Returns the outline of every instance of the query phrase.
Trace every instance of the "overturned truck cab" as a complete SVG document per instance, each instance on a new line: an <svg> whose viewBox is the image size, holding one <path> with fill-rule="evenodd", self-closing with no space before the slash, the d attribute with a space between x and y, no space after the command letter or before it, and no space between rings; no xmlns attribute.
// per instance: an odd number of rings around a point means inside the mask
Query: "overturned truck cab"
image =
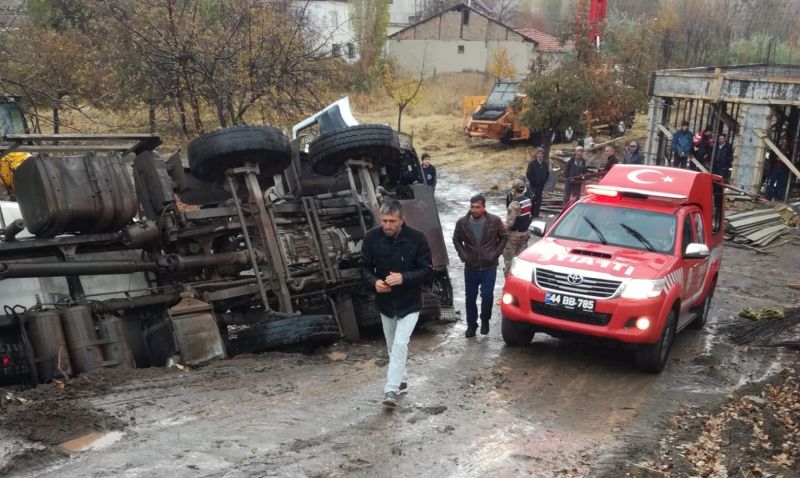
<svg viewBox="0 0 800 478"><path fill-rule="evenodd" d="M443 236L431 188L421 183L420 164L409 138L384 125L356 125L344 99L330 106L297 127L291 140L278 128L267 126L239 126L217 130L194 139L188 146L188 168L177 154L164 159L156 150L158 137L136 138L137 143L106 154L33 155L15 173L19 202L4 202L0 238L0 355L0 381L37 383L101 367L163 366L175 362L195 364L243 353L332 343L343 337L354 339L381 324L374 306L374 292L364 286L360 273L360 243L366 231L375 225L380 202L388 196L402 201L408 223L426 233L433 252L435 276L424 290L421 321L437 319L441 309L453 305ZM61 138L59 145L67 154L71 148Z"/></svg>

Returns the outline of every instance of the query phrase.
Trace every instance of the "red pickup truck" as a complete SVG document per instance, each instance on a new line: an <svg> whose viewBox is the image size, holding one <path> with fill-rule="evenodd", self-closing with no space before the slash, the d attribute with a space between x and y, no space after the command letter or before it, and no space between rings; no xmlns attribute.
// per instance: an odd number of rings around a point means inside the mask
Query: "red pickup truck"
<svg viewBox="0 0 800 478"><path fill-rule="evenodd" d="M635 346L638 366L647 372L658 373L664 368L675 334L686 327L702 328L707 318L722 259L724 203L722 178L716 175L673 168L635 165L616 165L598 184L586 186L587 195L569 206L548 230L544 222L535 221L530 229L542 239L524 251L512 264L502 295L502 336L508 346L528 345L538 330L553 335L576 334L612 340Z"/></svg>

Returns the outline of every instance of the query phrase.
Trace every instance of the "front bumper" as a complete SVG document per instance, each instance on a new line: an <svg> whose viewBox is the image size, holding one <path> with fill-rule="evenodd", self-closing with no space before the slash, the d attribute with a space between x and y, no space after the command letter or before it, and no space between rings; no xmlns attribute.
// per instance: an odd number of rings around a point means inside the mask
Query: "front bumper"
<svg viewBox="0 0 800 478"><path fill-rule="evenodd" d="M663 321L665 299L665 295L649 299L623 299L618 297L610 299L595 299L595 313L570 312L551 308L545 305L545 291L532 283L509 275L502 292L510 294L516 299L510 304L502 303L501 310L504 317L511 320L528 323L545 328L583 335L593 336L631 344L651 344L658 341ZM647 317L650 321L650 328L640 331L634 324L640 317Z"/></svg>

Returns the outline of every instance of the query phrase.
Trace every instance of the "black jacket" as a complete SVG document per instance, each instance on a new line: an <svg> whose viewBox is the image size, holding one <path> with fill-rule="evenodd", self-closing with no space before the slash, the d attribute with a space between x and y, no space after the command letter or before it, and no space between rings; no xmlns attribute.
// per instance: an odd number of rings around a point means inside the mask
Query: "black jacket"
<svg viewBox="0 0 800 478"><path fill-rule="evenodd" d="M489 270L498 266L498 259L502 254L509 236L509 232L502 220L497 216L487 212L483 235L479 245L469 226L469 213L458 220L456 224L453 236L453 242L460 259L465 264L465 268L471 270Z"/></svg>
<svg viewBox="0 0 800 478"><path fill-rule="evenodd" d="M564 178L567 183L574 184L581 184L582 181L581 176L586 175L586 160L582 158L582 162L579 164L576 157L572 157L572 158L568 160L565 166L564 173Z"/></svg>
<svg viewBox="0 0 800 478"><path fill-rule="evenodd" d="M721 147L718 143L715 147L713 155L713 164L712 173L720 175L727 180L730 178L732 164L733 160L733 150L731 145L726 142Z"/></svg>
<svg viewBox="0 0 800 478"><path fill-rule="evenodd" d="M426 237L422 232L404 225L397 238L388 237L379 226L367 232L362 243L362 274L371 291L375 291L375 283L380 279L384 279L392 272L400 272L403 276L403 284L393 287L390 293L376 294L376 301L379 312L389 317L401 317L421 310L421 287L432 275L431 251Z"/></svg>
<svg viewBox="0 0 800 478"><path fill-rule="evenodd" d="M431 165L426 168L421 166L423 176L423 180L424 184L431 186L435 190L437 182L437 175L436 166Z"/></svg>
<svg viewBox="0 0 800 478"><path fill-rule="evenodd" d="M540 189L544 187L550 175L548 160L543 160L541 164L534 158L528 164L526 172L526 177L532 189Z"/></svg>
<svg viewBox="0 0 800 478"><path fill-rule="evenodd" d="M609 171L614 165L618 164L618 161L615 155L611 155L613 156L608 157L606 163L604 167L604 171Z"/></svg>

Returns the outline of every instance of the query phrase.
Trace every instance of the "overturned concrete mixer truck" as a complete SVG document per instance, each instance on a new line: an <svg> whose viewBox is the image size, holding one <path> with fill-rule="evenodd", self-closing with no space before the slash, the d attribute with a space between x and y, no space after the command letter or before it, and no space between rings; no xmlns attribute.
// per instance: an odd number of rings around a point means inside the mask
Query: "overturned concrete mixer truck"
<svg viewBox="0 0 800 478"><path fill-rule="evenodd" d="M239 354L309 345L324 345L380 327L380 317L373 305L373 291L365 287L360 276L360 243L365 231L377 225L377 212L383 197L401 200L408 223L428 235L435 274L423 293L422 322L437 318L442 307L452 307L452 289L447 269L448 260L432 189L422 183L420 163L409 138L383 125L361 125L354 121L344 98L294 127L291 140L282 130L268 126L239 126L212 131L193 140L188 147L188 169L177 153L165 159L155 150L161 141L157 135L11 135L4 138L1 151L24 150L34 154L14 172L16 202L3 200L0 229L0 384L35 384L102 367L148 367L174 363L195 364ZM125 146L86 145L96 141L129 141Z"/></svg>

